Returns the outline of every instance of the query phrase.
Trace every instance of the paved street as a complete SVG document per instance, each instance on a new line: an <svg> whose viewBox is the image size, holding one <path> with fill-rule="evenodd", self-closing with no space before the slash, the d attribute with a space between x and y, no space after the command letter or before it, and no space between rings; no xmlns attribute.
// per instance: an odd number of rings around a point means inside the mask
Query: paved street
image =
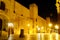
<svg viewBox="0 0 60 40"><path fill-rule="evenodd" d="M56 33L48 34L49 33L44 34L44 33L39 34L39 33L36 35L28 35L24 37L26 38L19 38L18 36L16 40L18 39L19 40L60 40L60 36Z"/></svg>
<svg viewBox="0 0 60 40"><path fill-rule="evenodd" d="M6 34L1 37L0 36L0 40L60 40L60 35L56 33L50 33L52 34L46 33L38 33L35 35L25 35L25 37L23 38L19 38L19 36L17 35L12 35L8 38L6 35Z"/></svg>

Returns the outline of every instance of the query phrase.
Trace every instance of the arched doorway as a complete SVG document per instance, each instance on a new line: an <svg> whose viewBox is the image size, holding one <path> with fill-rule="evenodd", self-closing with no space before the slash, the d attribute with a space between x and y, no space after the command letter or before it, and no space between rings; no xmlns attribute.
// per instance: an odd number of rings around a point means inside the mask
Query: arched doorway
<svg viewBox="0 0 60 40"><path fill-rule="evenodd" d="M0 37L2 33L2 19L0 19Z"/></svg>
<svg viewBox="0 0 60 40"><path fill-rule="evenodd" d="M0 32L2 29L2 19L0 19Z"/></svg>

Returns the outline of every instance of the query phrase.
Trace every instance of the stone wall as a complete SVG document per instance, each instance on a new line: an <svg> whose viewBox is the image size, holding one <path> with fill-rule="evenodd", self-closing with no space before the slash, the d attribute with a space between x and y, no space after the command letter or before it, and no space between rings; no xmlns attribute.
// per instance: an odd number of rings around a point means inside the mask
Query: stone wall
<svg viewBox="0 0 60 40"><path fill-rule="evenodd" d="M46 26L46 19L45 21L42 17L38 16L38 6L35 4L34 3L30 5L30 8L29 6L30 9L28 9L22 5L17 2L13 0L8 1L10 0L3 0L3 2L4 2L6 6L5 7L5 11L1 10L0 9L0 14L3 15L3 16L0 16L1 19L1 17L6 16L3 18L7 17L6 18L5 20L9 20L7 22L7 26L8 28L8 24L9 22L13 23L14 27L14 31L16 34L20 34L20 29L24 29L24 32L27 33L28 33L29 30L29 33L33 33L33 27L34 29L34 33L36 33L36 27L37 25L41 27L43 26L45 31ZM27 25L30 24L30 26ZM4 25L4 24L3 23L3 25Z"/></svg>

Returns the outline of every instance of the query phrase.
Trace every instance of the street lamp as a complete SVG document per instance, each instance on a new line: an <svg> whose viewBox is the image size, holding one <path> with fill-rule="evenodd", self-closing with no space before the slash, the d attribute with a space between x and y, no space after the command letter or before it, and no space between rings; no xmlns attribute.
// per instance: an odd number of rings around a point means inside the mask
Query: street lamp
<svg viewBox="0 0 60 40"><path fill-rule="evenodd" d="M30 25L31 24L28 24L28 28Z"/></svg>
<svg viewBox="0 0 60 40"><path fill-rule="evenodd" d="M58 32L59 26L56 24L55 26L56 32Z"/></svg>
<svg viewBox="0 0 60 40"><path fill-rule="evenodd" d="M50 33L52 25L52 23L50 23L48 24L49 28L49 33Z"/></svg>
<svg viewBox="0 0 60 40"><path fill-rule="evenodd" d="M9 39L8 37L9 40L13 35L12 35L14 32L14 28L13 30L14 24L10 22L9 24L8 22L8 35Z"/></svg>
<svg viewBox="0 0 60 40"><path fill-rule="evenodd" d="M44 32L44 27L42 25L41 30L41 32L44 33L45 31Z"/></svg>
<svg viewBox="0 0 60 40"><path fill-rule="evenodd" d="M8 27L13 27L14 26L13 23L8 23Z"/></svg>
<svg viewBox="0 0 60 40"><path fill-rule="evenodd" d="M37 26L37 29L39 33L40 31L40 27Z"/></svg>
<svg viewBox="0 0 60 40"><path fill-rule="evenodd" d="M28 26L28 33L29 35L29 30L30 24L26 25Z"/></svg>
<svg viewBox="0 0 60 40"><path fill-rule="evenodd" d="M59 26L57 25L55 25L55 29L59 29Z"/></svg>
<svg viewBox="0 0 60 40"><path fill-rule="evenodd" d="M56 33L56 40L60 40L57 38L59 38L58 31L59 27L56 23L55 27L57 35Z"/></svg>
<svg viewBox="0 0 60 40"><path fill-rule="evenodd" d="M47 26L52 27L52 23L48 23L50 24Z"/></svg>
<svg viewBox="0 0 60 40"><path fill-rule="evenodd" d="M38 28L38 32L40 30L39 26Z"/></svg>

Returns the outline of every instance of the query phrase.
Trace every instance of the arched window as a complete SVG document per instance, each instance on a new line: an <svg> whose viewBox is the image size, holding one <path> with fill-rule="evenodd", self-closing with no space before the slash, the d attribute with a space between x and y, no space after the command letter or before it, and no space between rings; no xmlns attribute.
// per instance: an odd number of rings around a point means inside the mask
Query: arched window
<svg viewBox="0 0 60 40"><path fill-rule="evenodd" d="M5 10L5 3L1 1L0 9L3 10Z"/></svg>

